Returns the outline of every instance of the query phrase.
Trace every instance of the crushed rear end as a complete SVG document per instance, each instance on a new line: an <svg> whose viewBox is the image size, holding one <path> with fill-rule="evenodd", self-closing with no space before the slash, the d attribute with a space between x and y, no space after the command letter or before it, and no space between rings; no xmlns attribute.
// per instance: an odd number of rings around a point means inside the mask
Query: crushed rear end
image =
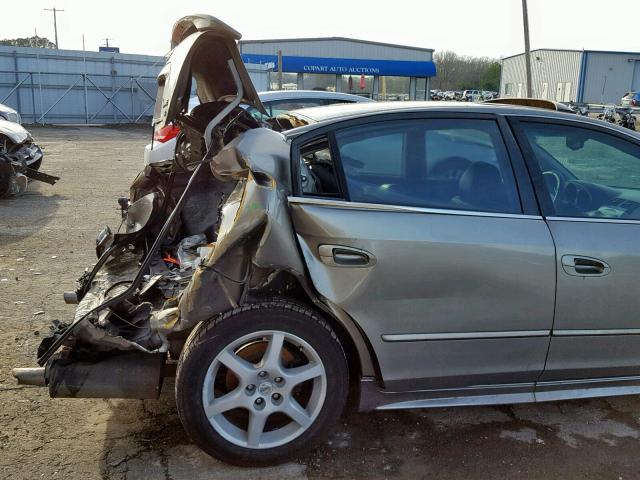
<svg viewBox="0 0 640 480"><path fill-rule="evenodd" d="M12 371L20 383L47 386L51 397L156 398L160 392L163 377L172 375L172 364L177 359L188 336L195 326L264 293L283 293L304 284L304 268L285 203L291 185L288 143L283 135L258 122L246 110L246 106L263 109L235 46L240 34L213 17L198 15L183 18L175 24L172 36L173 51L158 78L159 85L154 116L155 130L174 124L180 128L183 141L174 161L167 165L149 165L133 180L128 197L119 199L123 221L118 229L105 228L96 238L97 263L82 274L75 291L65 293L65 302L78 304L72 321L54 323L51 335L43 340L38 350L37 368L17 368ZM187 104L194 89L202 104L190 111Z"/></svg>

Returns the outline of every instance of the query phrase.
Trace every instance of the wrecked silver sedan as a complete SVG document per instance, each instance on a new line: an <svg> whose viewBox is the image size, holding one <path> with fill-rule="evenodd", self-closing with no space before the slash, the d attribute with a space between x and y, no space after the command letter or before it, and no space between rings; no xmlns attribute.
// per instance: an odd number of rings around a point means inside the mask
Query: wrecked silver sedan
<svg viewBox="0 0 640 480"><path fill-rule="evenodd" d="M13 370L19 382L47 386L52 397L157 398L164 378L175 375L175 398L184 429L203 450L228 462L257 466L285 461L329 432L351 393L360 410L512 403L640 393L637 274L640 258L636 242L640 217L640 138L631 131L574 115L515 106L407 103L330 106L292 112L261 125L245 108L263 109L235 47L240 34L210 16L191 16L178 21L172 34L174 49L160 76L154 128L178 125L185 139L170 165L148 166L132 183L129 199L121 199L123 223L116 231L106 228L97 236L97 263L64 298L77 306L74 321L57 324L39 348L38 367ZM193 89L202 103L189 112L188 104Z"/></svg>

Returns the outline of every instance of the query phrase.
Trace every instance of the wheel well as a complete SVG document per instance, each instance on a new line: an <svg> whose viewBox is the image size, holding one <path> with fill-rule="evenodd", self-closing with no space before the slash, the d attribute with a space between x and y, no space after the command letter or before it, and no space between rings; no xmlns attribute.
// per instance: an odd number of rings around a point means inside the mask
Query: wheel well
<svg viewBox="0 0 640 480"><path fill-rule="evenodd" d="M283 271L272 277L267 285L250 291L243 304L256 303L269 299L279 299L300 304L305 307L317 311L329 324L336 334L343 348L348 364L351 390L350 399L356 400L359 393L359 381L363 374L363 362L361 357L365 357L364 361L368 362L367 369L367 377L372 369L378 382L382 381L379 365L374 351L368 339L355 323L348 327L324 304L319 300L314 291L304 287L295 275ZM187 339L192 330L172 333L169 339L171 357L178 359ZM349 327L355 330L360 338L355 341ZM360 342L364 345L359 348L355 342Z"/></svg>
<svg viewBox="0 0 640 480"><path fill-rule="evenodd" d="M352 387L359 385L359 380L363 373L363 367L361 357L363 348L358 349L355 341L362 341L365 345L367 360L372 364L376 377L380 379L380 372L375 354L366 335L354 323L351 328L356 329L361 339L355 340L347 327L325 304L321 302L311 286L304 286L292 273L281 271L271 280L267 286L259 289L249 296L249 302L266 296L274 298L274 296L302 304L317 311L325 318L335 332L345 352L347 359Z"/></svg>

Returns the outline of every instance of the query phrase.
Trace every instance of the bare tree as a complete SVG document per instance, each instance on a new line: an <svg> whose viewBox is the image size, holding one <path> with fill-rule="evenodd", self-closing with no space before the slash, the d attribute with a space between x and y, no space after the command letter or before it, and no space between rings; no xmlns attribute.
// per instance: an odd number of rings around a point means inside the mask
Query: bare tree
<svg viewBox="0 0 640 480"><path fill-rule="evenodd" d="M442 90L486 89L489 90L497 90L498 86L494 80L497 67L499 73L499 64L498 60L487 57L476 57L459 55L452 51L443 51L434 53L434 58L437 68L437 74L432 83L433 87Z"/></svg>

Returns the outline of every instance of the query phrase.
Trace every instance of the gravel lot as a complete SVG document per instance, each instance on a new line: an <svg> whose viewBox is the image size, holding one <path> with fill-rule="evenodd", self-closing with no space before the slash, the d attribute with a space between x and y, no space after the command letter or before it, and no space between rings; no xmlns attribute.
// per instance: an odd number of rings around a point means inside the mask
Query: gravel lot
<svg viewBox="0 0 640 480"><path fill-rule="evenodd" d="M55 187L34 183L26 196L0 201L0 377L0 479L228 479L334 478L615 479L640 478L640 401L634 397L488 408L464 408L346 415L328 442L307 456L280 467L258 470L233 468L209 458L192 445L180 425L172 396L173 382L166 382L161 400L149 401L49 399L44 389L16 386L9 372L12 366L34 366L36 349L51 320L70 318L73 308L62 303L62 291L71 289L82 270L94 261L94 237L101 225L116 222L119 215L116 198L125 194L142 161L142 149L150 135L146 129L86 128L32 128L33 135L45 149L44 171L63 177Z"/></svg>

